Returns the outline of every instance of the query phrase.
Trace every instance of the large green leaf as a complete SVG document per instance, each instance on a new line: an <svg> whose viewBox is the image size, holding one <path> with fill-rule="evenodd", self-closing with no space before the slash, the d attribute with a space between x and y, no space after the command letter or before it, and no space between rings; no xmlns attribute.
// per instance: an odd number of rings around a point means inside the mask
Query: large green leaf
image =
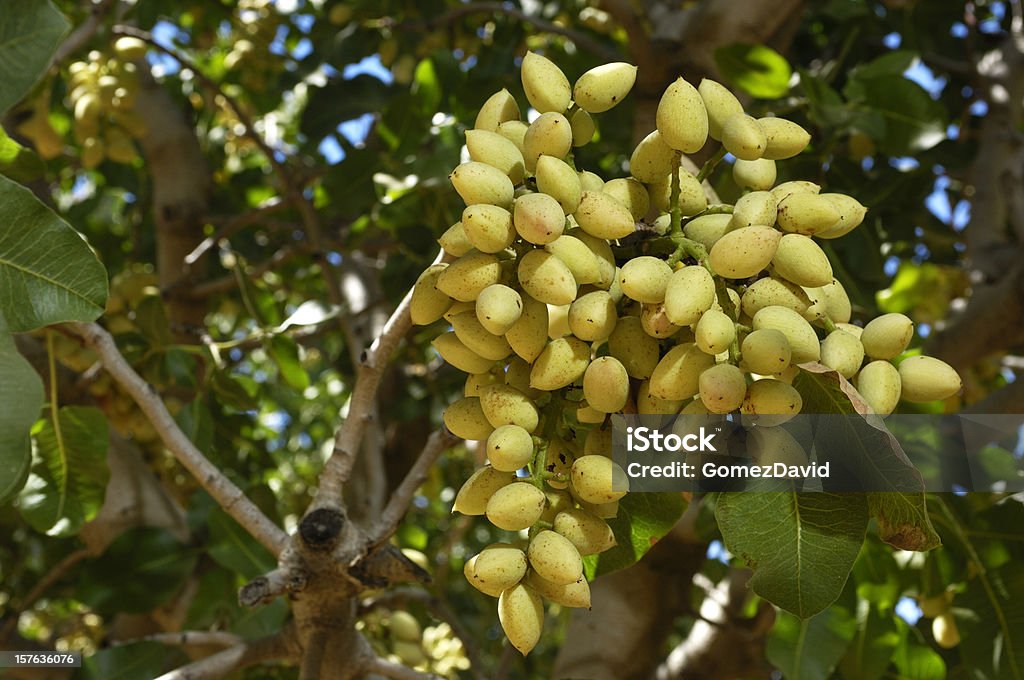
<svg viewBox="0 0 1024 680"><path fill-rule="evenodd" d="M902 549L923 551L937 547L941 542L928 516L921 475L906 456L898 442L885 428L882 420L874 416L859 418L868 412L868 407L850 383L837 372L819 364L803 364L794 384L803 399L803 412L813 414L833 414L845 416L831 419L815 430L815 446L819 455L827 459L830 451L842 452L844 460L834 460L832 467L849 469L861 479L864 485L874 489L886 489L867 494L871 514L878 522L879 535L888 543ZM855 449L856 455L849 455Z"/></svg>
<svg viewBox="0 0 1024 680"><path fill-rule="evenodd" d="M755 570L750 585L757 594L784 609L802 618L813 616L835 601L841 593L863 543L868 521L867 500L860 494L800 493L787 491L721 493L715 510L726 548L744 560Z"/></svg>
<svg viewBox="0 0 1024 680"><path fill-rule="evenodd" d="M76 598L105 616L117 612L146 612L164 602L177 591L193 571L197 558L196 552L181 543L167 530L142 527L128 530L116 539L100 557L84 563L77 583Z"/></svg>
<svg viewBox="0 0 1024 680"><path fill-rule="evenodd" d="M785 612L780 612L767 640L766 655L770 662L781 670L786 680L817 680L828 678L850 645L856 630L856 620L842 607L834 606L809 619L801 619Z"/></svg>
<svg viewBox="0 0 1024 680"><path fill-rule="evenodd" d="M60 322L94 320L104 311L107 294L107 276L103 267L80 235L41 202L27 189L0 175L0 205L4 206L4 219L0 224L0 310L12 332L22 332Z"/></svg>
<svg viewBox="0 0 1024 680"><path fill-rule="evenodd" d="M28 92L47 68L59 42L69 27L68 22L49 0L4 0L0 22L0 84L0 115L2 115Z"/></svg>
<svg viewBox="0 0 1024 680"><path fill-rule="evenodd" d="M19 498L19 504L22 515L31 526L39 531L62 536L76 534L83 524L94 517L103 503L109 473L107 458L109 440L108 425L104 414L94 407L67 406L38 423L33 429L35 462L32 473Z"/></svg>
<svg viewBox="0 0 1024 680"><path fill-rule="evenodd" d="M715 62L725 79L754 97L768 99L781 97L788 92L792 70L786 59L768 46L737 43L716 49L714 54Z"/></svg>
<svg viewBox="0 0 1024 680"><path fill-rule="evenodd" d="M680 493L630 493L620 501L617 516L607 521L613 530L617 543L615 547L600 554L583 558L588 579L631 566L638 560L663 536L671 529L686 508L686 502Z"/></svg>
<svg viewBox="0 0 1024 680"><path fill-rule="evenodd" d="M30 431L39 416L44 398L43 385L38 375L31 366L17 351L13 338L4 328L3 317L0 316L0 394L0 503L4 503L16 494L26 481L31 463Z"/></svg>
<svg viewBox="0 0 1024 680"><path fill-rule="evenodd" d="M211 557L221 565L249 579L262 575L275 567L276 560L265 548L222 509L214 508L207 517L207 525L210 531L210 544L208 550Z"/></svg>

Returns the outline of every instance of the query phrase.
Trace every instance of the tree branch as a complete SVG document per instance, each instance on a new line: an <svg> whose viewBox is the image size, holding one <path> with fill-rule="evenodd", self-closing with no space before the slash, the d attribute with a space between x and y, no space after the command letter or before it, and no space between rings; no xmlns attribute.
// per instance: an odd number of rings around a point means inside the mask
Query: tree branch
<svg viewBox="0 0 1024 680"><path fill-rule="evenodd" d="M58 68L68 57L76 52L92 39L98 31L107 15L119 0L103 0L91 6L89 16L70 33L58 47L50 61L50 68Z"/></svg>
<svg viewBox="0 0 1024 680"><path fill-rule="evenodd" d="M344 420L336 435L334 449L321 474L319 488L309 510L330 505L341 506L342 489L350 474L376 403L376 396L388 361L399 343L412 326L409 308L412 294L411 289L396 308L386 323L381 333L368 350L364 351L357 372L356 381ZM435 259L434 263L450 261L443 249Z"/></svg>
<svg viewBox="0 0 1024 680"><path fill-rule="evenodd" d="M476 14L494 14L507 16L532 26L541 31L566 37L582 49L606 61L620 61L622 56L618 51L577 30L556 24L534 15L529 14L521 9L510 4L501 2L469 2L427 21L407 22L398 23L393 28L400 30L431 31L454 22L466 16Z"/></svg>
<svg viewBox="0 0 1024 680"><path fill-rule="evenodd" d="M229 479L199 451L178 426L154 390L128 363L118 349L111 335L96 323L72 323L66 327L99 354L103 366L115 381L127 392L146 415L168 449L225 511L275 556L280 554L287 540L286 534L265 516L259 508Z"/></svg>
<svg viewBox="0 0 1024 680"><path fill-rule="evenodd" d="M406 513L416 491L426 479L430 469L442 453L459 440L444 428L431 433L416 461L409 470L402 482L392 494L376 525L370 532L372 545L378 545L389 539L395 532Z"/></svg>
<svg viewBox="0 0 1024 680"><path fill-rule="evenodd" d="M250 607L268 603L280 596L290 593L301 591L306 584L307 578L303 570L293 566L278 568L253 580L241 588L239 592L239 605Z"/></svg>
<svg viewBox="0 0 1024 680"><path fill-rule="evenodd" d="M290 659L294 653L284 632L269 637L233 646L160 676L155 680L215 680L255 664L275 659Z"/></svg>
<svg viewBox="0 0 1024 680"><path fill-rule="evenodd" d="M300 667L299 680L319 680L328 636L326 630L317 628L306 641Z"/></svg>
<svg viewBox="0 0 1024 680"><path fill-rule="evenodd" d="M280 210L285 204L279 200L272 200L254 209L229 219L212 235L202 240L186 257L184 263L187 271L221 240L226 239L245 228L258 223L268 215Z"/></svg>
<svg viewBox="0 0 1024 680"><path fill-rule="evenodd" d="M176 632L157 633L137 638L115 641L115 646L122 646L139 642L149 641L171 646L206 646L233 647L246 644L244 638L235 634L223 631L180 631Z"/></svg>

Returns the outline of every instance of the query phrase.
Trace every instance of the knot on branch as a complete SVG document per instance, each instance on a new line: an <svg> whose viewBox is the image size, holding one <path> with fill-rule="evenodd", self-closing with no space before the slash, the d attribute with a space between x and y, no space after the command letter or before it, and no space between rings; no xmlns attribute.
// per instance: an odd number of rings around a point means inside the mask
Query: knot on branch
<svg viewBox="0 0 1024 680"><path fill-rule="evenodd" d="M321 508L312 511L303 518L299 526L299 533L305 545L311 550L320 552L331 550L336 544L345 522L345 518L341 511L330 508Z"/></svg>

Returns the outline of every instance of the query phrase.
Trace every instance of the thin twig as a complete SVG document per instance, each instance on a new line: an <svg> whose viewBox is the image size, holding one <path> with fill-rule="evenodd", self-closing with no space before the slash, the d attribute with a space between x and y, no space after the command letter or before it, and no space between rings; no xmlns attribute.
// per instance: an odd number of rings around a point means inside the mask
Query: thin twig
<svg viewBox="0 0 1024 680"><path fill-rule="evenodd" d="M96 323L75 323L66 325L68 329L83 340L85 344L97 352L104 367L114 380L127 392L146 415L168 449L225 511L275 556L279 555L287 540L285 532L264 515L262 511L189 440L172 417L155 391L128 363L118 349L111 335Z"/></svg>
<svg viewBox="0 0 1024 680"><path fill-rule="evenodd" d="M240 636L232 633L221 631L182 631L158 633L136 638L115 641L114 646L122 646L145 641L155 642L170 646L207 646L232 647L245 644L245 640Z"/></svg>
<svg viewBox="0 0 1024 680"><path fill-rule="evenodd" d="M281 209L284 203L277 199L230 219L212 235L206 238L184 258L186 269L190 268L222 239L226 239L247 227L260 222L265 216Z"/></svg>
<svg viewBox="0 0 1024 680"><path fill-rule="evenodd" d="M456 443L458 439L444 428L431 433L418 458L409 470L401 483L392 494L375 527L371 532L372 545L378 545L389 539L395 532L406 513L416 491L426 479L430 469L442 453Z"/></svg>
<svg viewBox="0 0 1024 680"><path fill-rule="evenodd" d="M411 289L399 304L386 323L380 335L365 352L358 367L355 385L348 406L347 414L336 436L333 452L321 473L319 487L311 508L333 505L340 506L343 486L351 474L367 425L375 406L377 393L388 361L401 340L412 326L409 308L412 294ZM438 263L449 260L447 254L442 250L433 262Z"/></svg>
<svg viewBox="0 0 1024 680"><path fill-rule="evenodd" d="M380 657L376 657L370 661L366 670L394 680L443 680L440 676L433 674L420 672L406 666L388 661Z"/></svg>
<svg viewBox="0 0 1024 680"><path fill-rule="evenodd" d="M5 639L15 630L21 613L27 610L49 590L53 585L59 581L75 566L81 561L92 554L85 548L70 553L59 562L43 576L22 600L19 604L19 610L8 619L0 630L0 640Z"/></svg>
<svg viewBox="0 0 1024 680"><path fill-rule="evenodd" d="M616 50L579 31L556 24L534 15L529 14L519 8L508 3L498 2L469 2L425 22L404 22L396 24L394 28L398 30L417 30L422 31L433 30L454 22L465 16L475 14L496 14L508 16L530 25L541 31L566 37L579 47L606 61L619 61L623 58Z"/></svg>
<svg viewBox="0 0 1024 680"><path fill-rule="evenodd" d="M276 659L290 659L294 653L286 633L282 632L271 636L233 646L160 676L155 680L212 680L225 677L234 672L259 663Z"/></svg>

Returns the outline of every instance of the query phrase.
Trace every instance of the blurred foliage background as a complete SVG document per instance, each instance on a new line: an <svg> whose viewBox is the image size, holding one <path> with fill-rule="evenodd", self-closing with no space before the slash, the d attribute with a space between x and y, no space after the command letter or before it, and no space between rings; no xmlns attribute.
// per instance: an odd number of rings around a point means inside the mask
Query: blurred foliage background
<svg viewBox="0 0 1024 680"><path fill-rule="evenodd" d="M642 68L635 94L598 120L598 138L576 154L580 163L607 178L623 176L634 143L652 129L657 95L675 76L717 78L742 94L751 115L782 114L812 131L812 148L780 167L779 181L805 178L857 198L870 209L863 227L827 246L860 320L887 311L914 317L928 350L955 365L965 378L965 394L925 410L1019 411L1024 398L1016 381L1024 322L1021 281L1024 53L1019 2L928 0L785 2L614 0L598 3L570 0L506 2L277 0L56 1L72 27L46 77L5 117L0 172L25 184L85 236L111 274L111 301L103 321L134 366L156 387L187 434L269 515L291 531L306 507L353 383L355 362L386 316L437 251L436 239L462 212L447 176L463 155L463 133L485 98L502 87L525 103L517 67L527 49L543 52L573 79L596 64L623 59ZM80 649L92 655L75 678L150 678L205 651L146 642L114 645L168 630L219 630L255 638L281 629L290 614L284 601L249 611L236 605L236 588L273 567L273 559L214 503L162 448L146 420L74 340L58 334L50 340L60 363L59 404L100 406L110 425L109 446L81 446L73 512L59 519L30 511L28 492L46 493L46 476L34 475L19 502L0 509L0 647ZM673 559L683 574L639 643L607 654L635 655L636 677L769 677L773 668L792 678L1024 678L1024 511L1013 496L932 496L929 507L944 547L925 554L894 552L870 535L840 602L808 622L768 614L755 597L734 597L709 628L706 602L733 569L713 520L713 498L703 504L685 554ZM530 658L509 655L490 601L464 583L463 560L498 538L489 527L449 513L454 493L483 455L463 448L447 454L434 469L395 539L427 562L434 579L430 592L462 626L464 648L422 595L368 601L362 629L382 654L395 651L386 611L407 610L427 629L429 668L452 677L471 677L460 658L474 657L476 677L551 677L558 652L580 642L554 621ZM375 448L350 495L359 515L373 516L404 473L463 380L429 349L430 332L420 329L400 349L384 388ZM949 650L937 645L919 601L949 592L964 642ZM95 129L83 125L79 74L89 66L112 79L95 87L112 102ZM124 34L142 36L147 48L134 62L115 54L111 45ZM46 335L19 338L22 352L45 367ZM246 670L244 678L297 678L296 669L273 665ZM724 201L740 195L727 171L713 180ZM0 24L17 9L0 7Z"/></svg>

